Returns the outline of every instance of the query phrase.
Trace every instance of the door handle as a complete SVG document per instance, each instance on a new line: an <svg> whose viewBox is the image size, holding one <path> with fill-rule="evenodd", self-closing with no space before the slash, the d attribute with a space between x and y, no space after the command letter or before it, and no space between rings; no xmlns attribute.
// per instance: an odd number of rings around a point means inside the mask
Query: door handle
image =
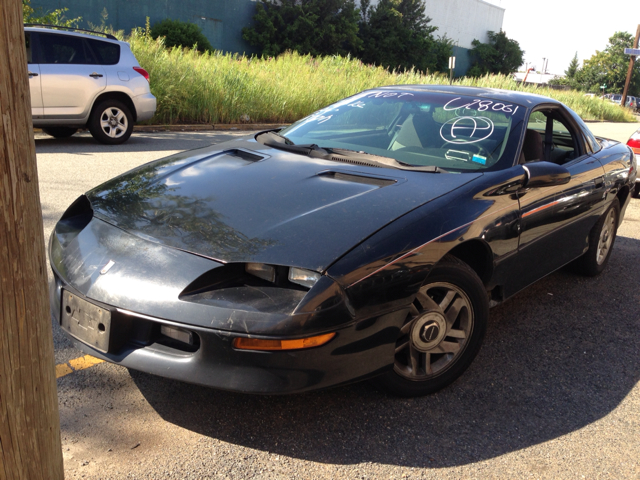
<svg viewBox="0 0 640 480"><path fill-rule="evenodd" d="M596 188L600 188L604 186L604 178L605 177L601 176L594 179L595 187Z"/></svg>
<svg viewBox="0 0 640 480"><path fill-rule="evenodd" d="M88 76L95 78L103 77L103 75L101 74L99 74L95 72L94 72Z"/></svg>
<svg viewBox="0 0 640 480"><path fill-rule="evenodd" d="M38 76L38 73L33 73L35 72L28 71L28 75L31 77L34 76Z"/></svg>

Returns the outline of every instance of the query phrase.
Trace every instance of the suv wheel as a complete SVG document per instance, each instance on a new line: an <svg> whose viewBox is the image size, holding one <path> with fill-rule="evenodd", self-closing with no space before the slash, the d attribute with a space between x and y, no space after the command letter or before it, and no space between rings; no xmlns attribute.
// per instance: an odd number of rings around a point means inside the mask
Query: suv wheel
<svg viewBox="0 0 640 480"><path fill-rule="evenodd" d="M75 134L78 130L77 128L65 127L50 127L46 128L42 128L43 132L53 137L58 138L67 138Z"/></svg>
<svg viewBox="0 0 640 480"><path fill-rule="evenodd" d="M130 137L133 130L133 120L132 115L128 107L121 102L116 100L105 100L95 107L89 121L88 126L91 133L94 138L101 143L113 145L123 143Z"/></svg>

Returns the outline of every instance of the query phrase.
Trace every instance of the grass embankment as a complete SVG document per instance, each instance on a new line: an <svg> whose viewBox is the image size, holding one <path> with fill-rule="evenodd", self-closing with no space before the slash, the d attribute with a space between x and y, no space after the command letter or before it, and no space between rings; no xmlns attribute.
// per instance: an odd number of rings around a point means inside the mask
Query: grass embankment
<svg viewBox="0 0 640 480"><path fill-rule="evenodd" d="M382 68L366 65L356 59L337 57L314 58L293 53L267 59L252 58L234 54L209 53L201 54L193 50L164 47L161 41L156 41L135 30L127 40L142 67L149 71L151 78L151 90L158 100L157 112L151 123L161 124L190 123L240 123L243 119L252 123L291 123L333 102L368 88L398 84L448 84L448 79L444 74L424 75L415 72L391 73ZM566 104L586 120L605 120L617 122L633 122L635 117L617 105L573 91L559 91L546 88L524 87L507 76L492 75L479 78L464 78L454 81L455 85L475 86L523 91L549 96Z"/></svg>

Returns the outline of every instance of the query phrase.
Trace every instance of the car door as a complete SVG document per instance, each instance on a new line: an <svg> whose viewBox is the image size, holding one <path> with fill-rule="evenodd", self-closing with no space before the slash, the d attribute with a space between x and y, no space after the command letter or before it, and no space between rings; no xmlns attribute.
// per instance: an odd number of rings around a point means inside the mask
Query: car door
<svg viewBox="0 0 640 480"><path fill-rule="evenodd" d="M38 32L38 37L40 48L40 71L42 91L43 111L45 118L75 119L81 119L87 116L94 100L100 92L106 88L106 77L103 66L97 65L97 61L83 36L46 33Z"/></svg>
<svg viewBox="0 0 640 480"><path fill-rule="evenodd" d="M42 117L43 113L43 107L41 85L40 67L37 61L37 51L35 47L35 42L32 42L32 36L31 32L25 32L25 40L27 60L31 102L32 118L37 119Z"/></svg>
<svg viewBox="0 0 640 480"><path fill-rule="evenodd" d="M530 162L547 161L566 167L572 177L568 184L551 187L525 188L519 194L520 210L520 234L518 250L519 264L519 275L512 287L517 291L578 257L587 250L589 232L597 221L604 205L603 193L605 189L604 170L597 160L589 155L589 150L579 129L559 107L532 113L526 130L533 130L542 142L541 150L542 158L525 158L523 168Z"/></svg>

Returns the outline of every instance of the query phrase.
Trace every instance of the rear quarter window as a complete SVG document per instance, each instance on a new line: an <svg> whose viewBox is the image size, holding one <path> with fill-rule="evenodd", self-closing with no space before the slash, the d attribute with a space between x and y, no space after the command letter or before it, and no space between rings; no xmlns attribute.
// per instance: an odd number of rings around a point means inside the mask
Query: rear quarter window
<svg viewBox="0 0 640 480"><path fill-rule="evenodd" d="M118 44L91 39L86 39L97 58L98 63L102 65L114 65L120 62L120 45Z"/></svg>

